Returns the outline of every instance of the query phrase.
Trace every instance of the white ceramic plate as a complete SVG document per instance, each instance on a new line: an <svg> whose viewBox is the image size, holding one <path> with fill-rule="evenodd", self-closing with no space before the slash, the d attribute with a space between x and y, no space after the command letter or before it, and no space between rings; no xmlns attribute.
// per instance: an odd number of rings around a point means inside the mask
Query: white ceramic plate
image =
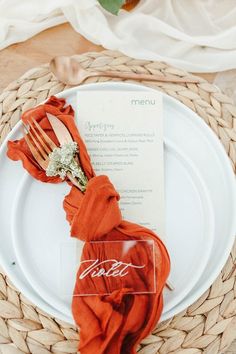
<svg viewBox="0 0 236 354"><path fill-rule="evenodd" d="M17 191L12 214L12 232L17 261L22 269L24 274L37 293L71 320L71 313L70 306L76 271L73 255L76 251L76 241L69 238L69 227L65 219L65 214L62 209L63 196L68 193L69 188L66 184L52 186L40 183L27 174L23 178ZM165 163L166 171L165 175L166 203L167 245L171 256L172 268L170 280L175 289L173 292L165 291L165 304L164 311L170 310L184 298L196 283L204 270L210 254L213 242L214 222L212 207L206 188L197 171L185 157L171 143L165 143ZM67 257L66 268L68 273L67 278L62 276L65 271L65 262L61 263L61 253L64 245L71 248L71 257ZM65 296L64 288L70 296ZM81 241L80 245L81 249L83 245ZM201 247L204 242L205 248Z"/></svg>
<svg viewBox="0 0 236 354"><path fill-rule="evenodd" d="M210 249L210 242L212 226L211 205L209 199L211 200L215 218L215 229L213 250L208 265L190 297L186 296L199 276L198 272L188 271L189 279L194 278L194 282L187 282L191 285L185 292L185 297L179 305L177 304L184 295L183 291L181 295L177 291L178 284L176 284L176 306L173 305L174 301L170 299L172 295L166 296L166 306L172 302L168 312L164 313L163 319L180 311L180 307L187 307L208 288L219 272L227 258L233 243L235 228L235 193L234 176L227 156L218 140L210 130L201 120L198 116L178 102L168 96L164 96L165 136L168 140L167 145L170 145L166 167L167 182L170 173L169 189L177 193L171 202L167 202L167 230L168 236L167 243L174 263L175 258L171 248L175 241L178 248L178 241L176 235L180 235L179 241L183 242L186 232L192 235L196 224L204 225L204 236L199 244L202 250ZM21 165L5 159L6 144L2 145L0 153L1 172L0 179L1 192L0 211L1 235L0 233L1 246L0 255L1 263L18 288L36 304L43 309L55 316L68 320L68 302L64 307L60 307L60 299L58 305L50 306L50 295L45 298L43 292L41 297L30 285L18 264L11 264L17 260L11 237L9 216L12 211L17 185L24 173ZM170 232L168 215L182 221L181 214L182 203L171 215L171 203L178 199L182 202L189 194L184 194L185 190L191 192L191 198L186 200L186 206L189 201L191 206L195 205L197 212L189 218L187 213L183 224L186 229L182 233L178 229L173 230L174 238L169 238ZM80 88L81 90L96 89L142 90L149 89L142 86L127 84L109 83L107 84L87 85ZM34 184L31 179L27 177L18 190L18 195L13 214L14 221L13 226L20 222L18 210L24 187L28 179ZM17 247L18 257L29 279L34 274L28 271L28 263L24 265L22 259L22 252L29 250L30 245L22 242L21 247ZM171 166L177 168L188 183L188 187L180 189L174 177L175 171L171 170ZM188 270L188 252L191 248L187 242L181 251L187 258L181 257L183 270ZM61 96L65 97L73 104L76 88L62 93ZM18 133L19 124L8 138L15 139ZM34 194L27 193L27 197L22 206L27 209L27 198ZM65 191L58 189L57 195L63 197ZM48 188L48 185L37 183L38 188ZM44 286L36 285L37 290L43 288L45 292ZM23 235L15 232L17 239ZM21 221L19 227L26 227ZM220 215L222 210L226 210L224 215ZM33 271L37 270L37 261ZM210 233L205 235L207 229ZM173 271L178 268L173 266ZM40 277L39 283L43 284ZM62 184L59 188L65 188ZM195 204L191 203L195 199ZM31 239L35 236L31 234Z"/></svg>

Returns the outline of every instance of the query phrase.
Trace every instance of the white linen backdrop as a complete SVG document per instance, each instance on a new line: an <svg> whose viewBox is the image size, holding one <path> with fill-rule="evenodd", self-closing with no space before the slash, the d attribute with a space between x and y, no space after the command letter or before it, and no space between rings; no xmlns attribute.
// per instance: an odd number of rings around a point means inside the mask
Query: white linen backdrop
<svg viewBox="0 0 236 354"><path fill-rule="evenodd" d="M141 0L138 6L131 12L121 11L118 16L114 16L102 9L96 0L0 0L0 49L17 42L23 41L41 31L45 29L67 21L79 32L94 43L100 44L109 49L118 50L128 55L136 58L158 60L165 61L180 68L194 72L213 72L236 68L236 0Z"/></svg>

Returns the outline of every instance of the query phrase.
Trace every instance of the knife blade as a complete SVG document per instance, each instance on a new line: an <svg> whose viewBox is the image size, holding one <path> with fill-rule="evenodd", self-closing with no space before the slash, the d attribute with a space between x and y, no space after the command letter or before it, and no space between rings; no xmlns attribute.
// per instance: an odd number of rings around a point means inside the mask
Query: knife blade
<svg viewBox="0 0 236 354"><path fill-rule="evenodd" d="M55 116L49 113L46 113L46 115L49 121L56 136L61 146L62 145L71 142L73 142L73 140L70 133L65 125Z"/></svg>

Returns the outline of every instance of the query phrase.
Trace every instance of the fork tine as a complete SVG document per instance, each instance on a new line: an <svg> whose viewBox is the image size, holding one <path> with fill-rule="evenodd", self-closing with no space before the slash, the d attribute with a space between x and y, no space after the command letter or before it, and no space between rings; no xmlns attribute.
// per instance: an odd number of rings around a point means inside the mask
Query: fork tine
<svg viewBox="0 0 236 354"><path fill-rule="evenodd" d="M43 140L38 132L37 132L32 123L29 122L29 125L38 141L41 146L40 145L40 148L38 146L37 146L39 149L41 148L43 151L42 156L45 155L45 151L47 155L51 153L52 151ZM31 134L32 135L32 139L34 140L33 135L30 131L29 130L29 134ZM34 144L37 145L36 143Z"/></svg>
<svg viewBox="0 0 236 354"><path fill-rule="evenodd" d="M32 121L38 130L41 134L41 135L45 141L52 150L58 146L49 138L49 137L37 122L35 119L32 119Z"/></svg>
<svg viewBox="0 0 236 354"><path fill-rule="evenodd" d="M23 132L25 141L29 148L33 156L36 161L40 166L42 168L45 170L46 170L48 163L43 159L38 151L35 147L31 142L23 128Z"/></svg>
<svg viewBox="0 0 236 354"><path fill-rule="evenodd" d="M41 144L40 146L40 141L39 143L30 131L28 131L28 133L31 139L34 143L34 144L38 150L44 160L45 159L49 156L48 155L44 150L42 146ZM38 135L37 138L39 138Z"/></svg>

